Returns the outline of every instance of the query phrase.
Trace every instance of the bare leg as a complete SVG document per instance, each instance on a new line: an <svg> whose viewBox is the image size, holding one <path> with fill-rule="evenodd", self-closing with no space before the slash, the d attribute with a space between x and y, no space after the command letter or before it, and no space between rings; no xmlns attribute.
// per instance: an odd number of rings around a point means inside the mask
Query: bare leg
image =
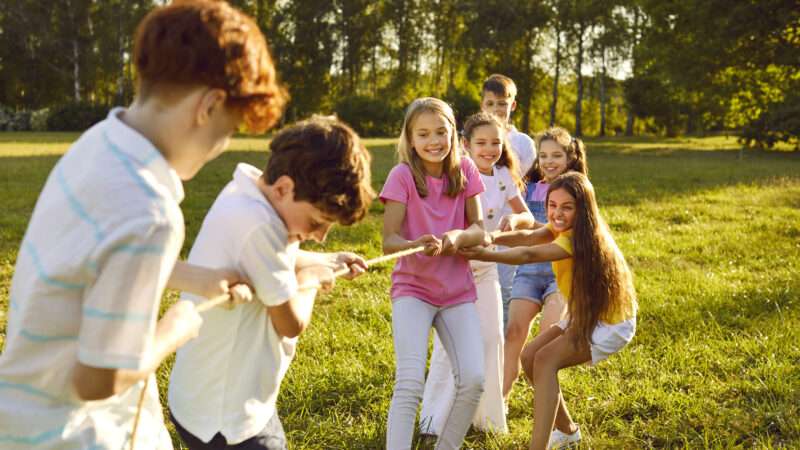
<svg viewBox="0 0 800 450"><path fill-rule="evenodd" d="M509 310L509 322L505 337L504 349L503 396L506 401L519 374L520 367L519 360L521 351L526 341L530 328L531 323L536 315L540 312L541 308L537 303L519 299L512 299Z"/></svg>
<svg viewBox="0 0 800 450"><path fill-rule="evenodd" d="M562 312L567 308L561 294L557 292L545 297L542 308L542 315L540 325L540 334L544 331L548 329L553 325L559 322L562 316Z"/></svg>
<svg viewBox="0 0 800 450"><path fill-rule="evenodd" d="M533 363L531 368L534 387L534 423L530 450L546 450L559 407L559 403L563 403L558 378L558 371L564 368L586 363L592 359L588 344L581 345L577 348L573 345L572 330L568 329L562 334L552 339L553 335L560 334L561 330L556 327L551 327L542 337L546 336L551 339L547 344L539 346L533 354ZM569 413L563 405L565 417L569 420ZM526 356L530 358L530 351Z"/></svg>

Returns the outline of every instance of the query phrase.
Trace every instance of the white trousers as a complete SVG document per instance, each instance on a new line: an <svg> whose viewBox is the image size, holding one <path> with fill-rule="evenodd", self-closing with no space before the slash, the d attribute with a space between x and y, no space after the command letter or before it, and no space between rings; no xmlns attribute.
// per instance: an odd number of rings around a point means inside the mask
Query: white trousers
<svg viewBox="0 0 800 450"><path fill-rule="evenodd" d="M474 302L441 308L412 297L400 297L393 300L392 323L396 362L395 384L388 417L387 450L407 450L411 448L415 420L423 392L430 327L434 327L452 362L455 388L455 393L450 411L441 419L441 427L435 450L459 449L476 410L483 390L484 377L483 370L484 365L481 339L478 331L480 326Z"/></svg>
<svg viewBox="0 0 800 450"><path fill-rule="evenodd" d="M484 390L472 422L474 426L485 431L508 432L502 391L503 381L503 351L504 339L502 317L502 304L497 269L492 265L474 265L474 272L478 296L476 307L479 319L481 336L483 343L483 354L485 379ZM439 435L443 427L443 422L453 407L455 395L454 373L448 355L437 335L434 340L433 351L423 396L420 429L422 433Z"/></svg>

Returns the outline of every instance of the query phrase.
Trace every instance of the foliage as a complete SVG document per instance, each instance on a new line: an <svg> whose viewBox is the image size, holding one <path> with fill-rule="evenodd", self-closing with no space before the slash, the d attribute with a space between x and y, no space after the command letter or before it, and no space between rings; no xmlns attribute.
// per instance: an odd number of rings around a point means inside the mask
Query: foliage
<svg viewBox="0 0 800 450"><path fill-rule="evenodd" d="M0 105L0 131L27 131L31 129L31 112L26 110L15 111L15 110Z"/></svg>
<svg viewBox="0 0 800 450"><path fill-rule="evenodd" d="M71 102L53 107L51 112L47 119L47 129L50 131L83 131L106 117L108 113L108 109L105 105L100 105L83 102Z"/></svg>
<svg viewBox="0 0 800 450"><path fill-rule="evenodd" d="M657 0L332 0L233 0L233 4L255 17L273 50L279 73L292 97L284 118L288 122L315 113L345 112L355 121L378 102L387 111L398 111L417 96L449 97L474 109L468 99L486 76L497 71L513 78L518 86L516 125L524 131L534 132L551 122L569 126L576 134L599 135L623 129L628 133L649 132L670 135L746 130L745 140L764 144L773 139L794 140L794 127L782 125L788 102L776 96L800 70L800 10L793 1ZM146 12L161 3L150 0L70 0L69 7L51 8L47 3L33 0L7 0L0 12L0 103L29 111L70 101L124 105L132 99L133 75L131 59L134 28ZM383 113L380 125L373 116L356 128L380 134L392 129L398 120Z"/></svg>
<svg viewBox="0 0 800 450"><path fill-rule="evenodd" d="M403 107L399 105L391 106L384 102L368 96L360 95L354 95L342 99L335 107L335 111L340 118L349 124L360 134L366 136L376 136L399 135L403 117Z"/></svg>

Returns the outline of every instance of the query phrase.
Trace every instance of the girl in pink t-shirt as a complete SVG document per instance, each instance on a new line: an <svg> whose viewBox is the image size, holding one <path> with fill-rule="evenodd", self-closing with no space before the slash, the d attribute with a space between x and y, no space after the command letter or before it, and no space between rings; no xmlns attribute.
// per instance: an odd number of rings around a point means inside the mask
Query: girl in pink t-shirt
<svg viewBox="0 0 800 450"><path fill-rule="evenodd" d="M459 150L453 111L447 104L437 98L420 98L411 103L407 111L398 145L399 163L389 174L380 196L385 205L383 239L383 253L391 253L419 246L426 247L423 253L401 258L396 265L392 277L392 322L396 361L395 386L388 417L387 446L389 450L410 448L417 411L422 396L430 327L434 327L452 363L456 384L456 393L451 410L438 437L436 449L456 449L460 447L478 404L483 389L484 367L480 327L475 303L477 292L468 261L457 254L458 249L487 243L487 235L483 229L479 195L484 189L478 170L469 158L462 158Z"/></svg>

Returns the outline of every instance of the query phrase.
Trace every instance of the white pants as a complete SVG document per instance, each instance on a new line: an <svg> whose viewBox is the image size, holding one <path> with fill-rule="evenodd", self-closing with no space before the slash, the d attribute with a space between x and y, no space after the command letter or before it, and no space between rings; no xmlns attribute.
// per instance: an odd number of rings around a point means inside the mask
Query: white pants
<svg viewBox="0 0 800 450"><path fill-rule="evenodd" d="M507 432L507 428L502 391L503 363L503 349L504 341L502 317L502 306L498 274L494 264L485 264L479 265L473 262L473 267L478 295L476 306L479 318L481 336L483 343L483 351L485 379L484 390L472 422L475 427L486 431ZM435 338L428 376L423 395L420 429L422 433L438 435L443 428L443 423L452 408L455 395L454 373L446 352L437 334Z"/></svg>
<svg viewBox="0 0 800 450"><path fill-rule="evenodd" d="M387 450L406 450L411 448L415 420L423 392L430 326L434 326L452 363L455 380L455 394L452 407L442 422L441 430L435 449L459 449L476 409L483 390L484 377L483 370L484 365L481 339L478 331L480 327L475 303L465 303L450 307L441 308L412 297L399 297L392 302L392 321L396 363L395 385L388 416Z"/></svg>

